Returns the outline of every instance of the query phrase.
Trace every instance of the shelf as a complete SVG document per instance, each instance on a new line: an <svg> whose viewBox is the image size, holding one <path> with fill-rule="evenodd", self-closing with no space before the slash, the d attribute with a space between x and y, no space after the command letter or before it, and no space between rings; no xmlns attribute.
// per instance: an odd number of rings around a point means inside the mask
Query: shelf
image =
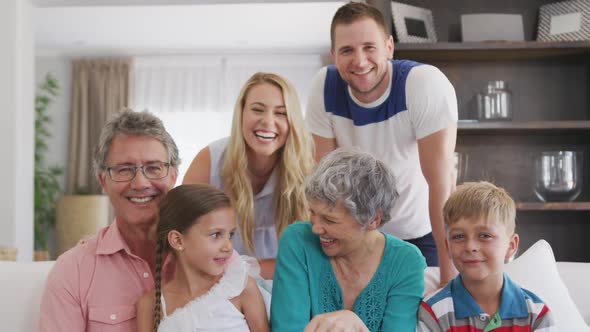
<svg viewBox="0 0 590 332"><path fill-rule="evenodd" d="M513 121L479 122L463 122L460 120L458 124L458 131L464 133L495 132L503 132L512 133L523 132L528 133L544 131L558 132L565 131L583 131L590 130L590 120L560 121L527 121L517 122Z"/></svg>
<svg viewBox="0 0 590 332"><path fill-rule="evenodd" d="M537 202L519 202L515 204L518 211L581 211L590 211L590 202L553 202L549 203Z"/></svg>
<svg viewBox="0 0 590 332"><path fill-rule="evenodd" d="M590 55L590 41L564 42L539 42L533 41L511 42L450 42L428 43L396 43L395 48L394 55L396 59L429 60L435 61L476 60L513 60L526 59L526 60L568 56L585 55Z"/></svg>

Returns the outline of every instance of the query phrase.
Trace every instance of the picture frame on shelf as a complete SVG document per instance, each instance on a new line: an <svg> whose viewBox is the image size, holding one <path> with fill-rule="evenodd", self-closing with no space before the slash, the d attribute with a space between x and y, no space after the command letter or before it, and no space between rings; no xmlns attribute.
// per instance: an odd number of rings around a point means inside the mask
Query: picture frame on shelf
<svg viewBox="0 0 590 332"><path fill-rule="evenodd" d="M537 34L537 41L586 41L590 40L590 2L586 0L573 0L548 4L541 6L539 10L539 22Z"/></svg>
<svg viewBox="0 0 590 332"><path fill-rule="evenodd" d="M463 42L505 41L525 41L524 33L523 18L521 14L505 14L483 13L465 14L461 15L461 33Z"/></svg>
<svg viewBox="0 0 590 332"><path fill-rule="evenodd" d="M419 43L433 43L437 42L437 37L433 18L432 11L428 9L392 1L391 8L394 27L398 42Z"/></svg>

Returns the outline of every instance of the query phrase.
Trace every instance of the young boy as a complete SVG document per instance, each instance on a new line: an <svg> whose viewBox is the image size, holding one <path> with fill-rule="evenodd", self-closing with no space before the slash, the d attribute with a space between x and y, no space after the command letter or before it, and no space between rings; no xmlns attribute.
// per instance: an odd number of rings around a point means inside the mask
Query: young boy
<svg viewBox="0 0 590 332"><path fill-rule="evenodd" d="M505 262L515 254L518 246L519 238L515 232L515 203L506 191L488 182L473 182L460 185L447 201L443 209L447 238L447 244L450 256L460 274L442 289L424 299L419 310L419 321L417 331L455 331L486 332L495 330L505 332L544 331L555 331L553 319L548 307L537 296L515 284L503 271Z"/></svg>

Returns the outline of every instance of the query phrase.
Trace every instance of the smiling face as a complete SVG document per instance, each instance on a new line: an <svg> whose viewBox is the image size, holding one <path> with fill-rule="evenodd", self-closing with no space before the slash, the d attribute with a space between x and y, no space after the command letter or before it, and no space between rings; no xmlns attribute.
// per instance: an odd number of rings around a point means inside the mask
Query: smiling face
<svg viewBox="0 0 590 332"><path fill-rule="evenodd" d="M349 85L354 96L361 102L368 103L375 101L384 94L389 84L390 76L389 70L390 64L389 60L393 57L393 40L391 36L387 36L373 19L367 18L362 18L350 24L340 24L335 27L334 34L334 44L331 52L334 63L340 75Z"/></svg>
<svg viewBox="0 0 590 332"><path fill-rule="evenodd" d="M157 219L158 205L164 196L175 184L177 173L175 167L170 167L168 175L161 179L154 180L145 178L140 169L131 181L123 182L114 182L105 170L99 174L99 179L103 189L108 195L113 206L118 223L123 223L131 226L152 225ZM164 146L161 142L153 138L146 136L118 135L112 140L106 162L109 167L122 165L133 166L145 165L154 162L168 162L168 155Z"/></svg>
<svg viewBox="0 0 590 332"><path fill-rule="evenodd" d="M447 241L450 255L456 268L461 274L463 282L467 285L477 283L502 283L503 278L504 264L515 252L518 246L518 235L514 234L510 234L505 225L499 222L487 222L482 217L474 219L468 218L461 218L449 226L447 232Z"/></svg>
<svg viewBox="0 0 590 332"><path fill-rule="evenodd" d="M257 155L267 157L272 156L284 146L289 134L289 124L287 112L282 93L280 88L270 83L262 83L254 86L250 89L245 99L242 116L242 128L243 136L249 151Z"/></svg>
<svg viewBox="0 0 590 332"><path fill-rule="evenodd" d="M184 234L180 235L181 238L178 244L182 249L178 255L179 259L184 264L200 274L213 277L221 275L225 270L233 251L232 239L236 230L236 223L234 210L228 207L214 210L200 217Z"/></svg>
<svg viewBox="0 0 590 332"><path fill-rule="evenodd" d="M320 236L320 242L322 249L327 256L332 257L341 257L351 253L361 247L367 233L340 202L333 208L326 204L320 201L309 201L310 211L310 217L312 225L312 232Z"/></svg>

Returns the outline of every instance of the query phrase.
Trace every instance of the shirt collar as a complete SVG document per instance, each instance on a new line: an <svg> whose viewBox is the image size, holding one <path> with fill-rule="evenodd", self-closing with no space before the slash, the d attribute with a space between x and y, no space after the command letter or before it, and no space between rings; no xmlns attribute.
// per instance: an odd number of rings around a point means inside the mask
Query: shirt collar
<svg viewBox="0 0 590 332"><path fill-rule="evenodd" d="M97 255L110 255L120 251L125 250L129 254L131 253L129 248L127 244L124 240L122 236L115 220L106 230L102 236L99 236L99 240L97 246Z"/></svg>
<svg viewBox="0 0 590 332"><path fill-rule="evenodd" d="M528 311L523 293L518 285L516 285L504 272L503 279L503 284L499 312L501 319L508 319L528 317ZM463 319L485 313L474 300L462 283L460 275L451 281L451 288L455 317L459 319Z"/></svg>
<svg viewBox="0 0 590 332"><path fill-rule="evenodd" d="M504 285L502 291L502 298L499 312L502 319L523 318L528 317L529 313L527 308L525 296L521 288L508 277L507 274L504 274Z"/></svg>

